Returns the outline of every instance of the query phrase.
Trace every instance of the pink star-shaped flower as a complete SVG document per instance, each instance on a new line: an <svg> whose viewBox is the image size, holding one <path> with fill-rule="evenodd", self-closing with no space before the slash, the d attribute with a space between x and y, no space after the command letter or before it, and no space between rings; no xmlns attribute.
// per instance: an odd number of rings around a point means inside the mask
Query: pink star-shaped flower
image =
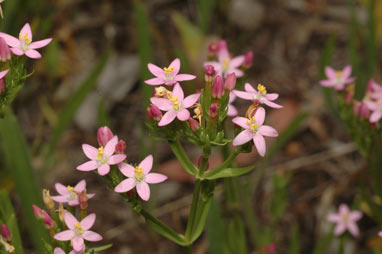
<svg viewBox="0 0 382 254"><path fill-rule="evenodd" d="M258 83L257 90L252 87L249 83L246 83L244 89L245 87L245 92L237 90L233 90L233 92L236 96L241 98L244 99L253 101L255 103L264 104L270 107L275 108L281 108L284 107L272 101L277 99L279 95L276 93L267 93L266 87Z"/></svg>
<svg viewBox="0 0 382 254"><path fill-rule="evenodd" d="M61 241L68 241L70 240L73 247L74 251L81 252L85 250L84 240L94 242L102 240L102 236L94 232L89 230L93 225L97 216L93 213L88 215L80 222L69 212L65 212L64 217L65 223L69 229L61 232L54 235L54 239Z"/></svg>
<svg viewBox="0 0 382 254"><path fill-rule="evenodd" d="M83 163L76 168L81 171L90 171L98 168L98 173L103 176L109 173L110 169L110 165L114 165L119 163L126 159L126 154L117 154L113 155L115 151L118 141L118 137L114 136L111 140L110 139L104 147L96 148L87 144L83 144L82 147L83 151L90 161Z"/></svg>
<svg viewBox="0 0 382 254"><path fill-rule="evenodd" d="M60 249L62 248L56 247L54 250L54 254L65 254L64 250ZM80 254L84 253L82 251L78 252L77 252L73 250L70 252L68 253L71 254Z"/></svg>
<svg viewBox="0 0 382 254"><path fill-rule="evenodd" d="M9 49L13 52L12 53L19 56L24 54L30 58L34 58L36 59L41 58L41 55L36 49L44 47L50 43L52 39L53 38L50 38L34 42L32 42L32 32L29 23L26 23L22 28L19 34L19 39L10 35L0 32L0 37L2 37L11 48Z"/></svg>
<svg viewBox="0 0 382 254"><path fill-rule="evenodd" d="M190 114L187 109L195 104L198 100L200 96L200 93L190 95L184 99L184 94L181 87L178 82L174 87L172 93L172 97L169 99L153 97L149 100L162 111L167 111L163 116L159 122L157 126L164 126L169 124L177 117L181 121L186 121L190 118Z"/></svg>
<svg viewBox="0 0 382 254"><path fill-rule="evenodd" d="M79 194L84 191L86 191L86 182L85 180L81 180L75 187L69 186L66 187L60 183L55 183L55 187L57 191L60 195L56 196L51 196L52 199L57 202L62 203L67 203L71 206L75 206L79 205ZM88 198L89 199L95 196L95 194L86 194Z"/></svg>
<svg viewBox="0 0 382 254"><path fill-rule="evenodd" d="M148 184L153 184L160 183L166 180L168 178L165 175L156 173L148 173L151 171L153 163L153 156L149 154L136 168L126 163L121 163L119 166L120 171L128 178L124 180L119 184L115 187L114 191L120 193L127 192L136 187L137 192L140 197L145 201L149 200L150 196L150 189Z"/></svg>
<svg viewBox="0 0 382 254"><path fill-rule="evenodd" d="M153 64L149 63L148 66L149 71L156 77L145 81L146 84L151 85L159 85L163 84L168 85L173 85L177 83L178 82L183 81L192 80L196 78L196 76L188 74L178 74L180 69L180 61L177 57L176 59L172 61L169 67L161 68Z"/></svg>
<svg viewBox="0 0 382 254"><path fill-rule="evenodd" d="M265 108L259 107L256 111L253 117L250 118L250 119L242 117L235 117L232 121L237 125L245 129L237 135L232 142L233 146L239 146L253 140L254 143L257 150L262 158L265 154L266 150L266 145L265 140L263 136L275 137L278 136L278 132L273 128L267 125L263 125L265 117Z"/></svg>
<svg viewBox="0 0 382 254"><path fill-rule="evenodd" d="M382 117L382 98L376 101L364 100L363 102L372 112L369 119L370 123L375 123L379 121Z"/></svg>
<svg viewBox="0 0 382 254"><path fill-rule="evenodd" d="M331 222L336 223L336 226L334 232L335 235L338 236L345 232L347 230L355 237L359 237L359 230L356 221L360 220L362 217L362 212L356 210L354 211L350 211L349 208L346 204L341 204L339 208L339 212L338 213L334 213L328 214L327 219L327 220Z"/></svg>
<svg viewBox="0 0 382 254"><path fill-rule="evenodd" d="M330 67L331 66L326 66L325 69L325 73L328 79L326 80L322 80L321 79L320 84L325 87L333 87L337 90L340 91L344 89L346 85L351 83L355 81L355 77L349 77L351 76L352 68L349 64L341 71L337 71Z"/></svg>

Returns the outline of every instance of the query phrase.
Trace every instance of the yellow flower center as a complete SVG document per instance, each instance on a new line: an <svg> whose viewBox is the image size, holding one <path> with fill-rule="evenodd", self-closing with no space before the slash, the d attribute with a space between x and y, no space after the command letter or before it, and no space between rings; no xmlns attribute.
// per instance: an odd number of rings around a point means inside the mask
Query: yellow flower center
<svg viewBox="0 0 382 254"><path fill-rule="evenodd" d="M74 191L74 187L73 187L69 185L68 184L67 189L70 191Z"/></svg>
<svg viewBox="0 0 382 254"><path fill-rule="evenodd" d="M223 61L223 72L224 72L228 71L229 63L230 63L230 59L229 58L225 58Z"/></svg>
<svg viewBox="0 0 382 254"><path fill-rule="evenodd" d="M336 77L339 78L341 77L342 73L341 71L337 71L336 73Z"/></svg>
<svg viewBox="0 0 382 254"><path fill-rule="evenodd" d="M173 72L174 68L175 67L169 66L171 67L166 68L168 67L164 67L164 70L165 74L171 74Z"/></svg>
<svg viewBox="0 0 382 254"><path fill-rule="evenodd" d="M81 226L80 222L78 222L74 224L75 235L76 235L78 236L83 234L83 230Z"/></svg>
<svg viewBox="0 0 382 254"><path fill-rule="evenodd" d="M98 151L96 158L96 162L97 160L100 164L104 164L107 163L108 159L106 155L105 157L104 150L104 148L103 147L99 147L98 150Z"/></svg>
<svg viewBox="0 0 382 254"><path fill-rule="evenodd" d="M171 101L173 102L173 106L174 110L178 111L180 109L179 100L178 102L178 97L171 97L170 100Z"/></svg>
<svg viewBox="0 0 382 254"><path fill-rule="evenodd" d="M252 132L256 132L259 126L258 125L255 121L255 116L251 117L247 120L247 122L249 125Z"/></svg>
<svg viewBox="0 0 382 254"><path fill-rule="evenodd" d="M33 41L29 38L27 33L26 32L23 36L20 32L19 37L19 38L23 40L24 42L28 44L32 42Z"/></svg>
<svg viewBox="0 0 382 254"><path fill-rule="evenodd" d="M266 87L264 85L260 84L258 84L257 89L262 95L265 95L267 92Z"/></svg>
<svg viewBox="0 0 382 254"><path fill-rule="evenodd" d="M138 167L138 165L135 169L134 174L135 172L135 177L136 181L141 182L144 178L143 173L143 169Z"/></svg>

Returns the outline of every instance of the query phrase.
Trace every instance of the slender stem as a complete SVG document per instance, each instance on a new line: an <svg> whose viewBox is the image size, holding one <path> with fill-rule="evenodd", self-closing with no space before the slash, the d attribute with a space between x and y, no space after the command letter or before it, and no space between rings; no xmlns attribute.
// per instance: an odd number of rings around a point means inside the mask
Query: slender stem
<svg viewBox="0 0 382 254"><path fill-rule="evenodd" d="M345 248L344 250L345 244L345 236L341 236L339 240L340 241L339 244L338 254L344 254Z"/></svg>
<svg viewBox="0 0 382 254"><path fill-rule="evenodd" d="M204 175L206 176L213 175L223 170L228 167L240 152L236 149L230 155L221 165L214 169L209 171ZM199 175L203 176L202 174Z"/></svg>
<svg viewBox="0 0 382 254"><path fill-rule="evenodd" d="M192 254L192 245L187 246L184 248L186 248L185 251L186 254Z"/></svg>
<svg viewBox="0 0 382 254"><path fill-rule="evenodd" d="M178 139L175 141L171 141L169 142L171 150L175 155L181 164L185 169L187 172L193 175L196 175L197 173L196 167L194 165L185 152L183 148Z"/></svg>

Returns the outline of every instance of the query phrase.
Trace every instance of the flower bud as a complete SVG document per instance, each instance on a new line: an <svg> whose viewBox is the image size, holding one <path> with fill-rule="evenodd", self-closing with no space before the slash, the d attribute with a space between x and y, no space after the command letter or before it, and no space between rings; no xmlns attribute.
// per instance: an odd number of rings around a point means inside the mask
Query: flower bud
<svg viewBox="0 0 382 254"><path fill-rule="evenodd" d="M37 206L36 205L32 205L33 210L34 214L37 219L44 219L44 217L43 210Z"/></svg>
<svg viewBox="0 0 382 254"><path fill-rule="evenodd" d="M160 121L162 117L163 116L161 111L160 110L156 105L152 104L151 105L149 109L148 107L147 113L147 117L148 115L149 119L157 121Z"/></svg>
<svg viewBox="0 0 382 254"><path fill-rule="evenodd" d="M205 68L205 81L208 82L212 82L212 80L215 74L215 70L213 66L211 65L207 65Z"/></svg>
<svg viewBox="0 0 382 254"><path fill-rule="evenodd" d="M199 122L196 120L192 118L189 118L188 120L190 128L193 132L194 132L198 131L199 127Z"/></svg>
<svg viewBox="0 0 382 254"><path fill-rule="evenodd" d="M224 88L229 91L231 91L235 88L236 84L236 75L233 71L233 73L229 74L224 83Z"/></svg>
<svg viewBox="0 0 382 254"><path fill-rule="evenodd" d="M109 127L105 126L104 127L100 127L97 131L97 137L98 143L100 147L104 147L108 142L110 140L113 138L113 134Z"/></svg>
<svg viewBox="0 0 382 254"><path fill-rule="evenodd" d="M224 93L224 89L223 80L221 76L219 75L217 75L212 86L212 97L220 99Z"/></svg>
<svg viewBox="0 0 382 254"><path fill-rule="evenodd" d="M124 154L124 151L126 147L126 144L124 140L121 140L117 143L116 148L116 153L120 154Z"/></svg>
<svg viewBox="0 0 382 254"><path fill-rule="evenodd" d="M252 51L248 51L245 55L244 61L243 63L243 67L247 69L251 67L253 62L253 53Z"/></svg>
<svg viewBox="0 0 382 254"><path fill-rule="evenodd" d="M210 106L209 111L209 116L214 119L216 119L218 115L218 105L216 103L212 103Z"/></svg>
<svg viewBox="0 0 382 254"><path fill-rule="evenodd" d="M220 40L218 43L218 51L227 50L228 50L227 44L225 40Z"/></svg>
<svg viewBox="0 0 382 254"><path fill-rule="evenodd" d="M49 215L49 214L46 213L46 214L43 220L44 224L46 227L46 228L50 229L54 229L57 226L55 222Z"/></svg>
<svg viewBox="0 0 382 254"><path fill-rule="evenodd" d="M11 56L11 52L7 44L3 38L1 36L0 39L0 59L2 62L6 62L6 61L10 60Z"/></svg>
<svg viewBox="0 0 382 254"><path fill-rule="evenodd" d="M213 56L214 55L217 53L218 49L218 43L214 42L213 42L211 43L210 43L208 47L208 51L209 55Z"/></svg>
<svg viewBox="0 0 382 254"><path fill-rule="evenodd" d="M54 203L50 195L49 190L45 189L43 189L43 201L45 205L48 210L53 210L55 208Z"/></svg>
<svg viewBox="0 0 382 254"><path fill-rule="evenodd" d="M81 210L86 210L88 206L88 197L86 193L86 191L82 191L79 195L78 198Z"/></svg>
<svg viewBox="0 0 382 254"><path fill-rule="evenodd" d="M8 228L5 224L2 224L1 227L1 235L5 241L10 242L11 238L11 233Z"/></svg>
<svg viewBox="0 0 382 254"><path fill-rule="evenodd" d="M63 203L59 203L59 207L57 211L59 216L60 221L64 223L64 215L66 211L64 208Z"/></svg>
<svg viewBox="0 0 382 254"><path fill-rule="evenodd" d="M360 117L361 118L365 119L369 118L370 114L371 113L369 109L363 101L359 102L360 101L353 101L353 109L354 113Z"/></svg>

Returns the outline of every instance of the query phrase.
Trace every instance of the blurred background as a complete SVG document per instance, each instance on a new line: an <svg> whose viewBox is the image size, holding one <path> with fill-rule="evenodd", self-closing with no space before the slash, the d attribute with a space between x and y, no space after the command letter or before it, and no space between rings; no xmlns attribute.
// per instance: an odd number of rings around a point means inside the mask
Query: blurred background
<svg viewBox="0 0 382 254"><path fill-rule="evenodd" d="M226 40L231 53L237 56L253 50L255 61L242 80L254 85L261 83L267 86L267 90L280 94L279 104L285 105L282 110L268 110L267 123L283 133L276 141L268 139L268 155L261 163L261 168L242 178L246 199L238 206L243 218L243 230L248 241L244 245L247 253L271 253L267 246L276 243L276 253L292 253L291 248L299 253L313 253L316 244L330 227L325 218L328 211L334 211L341 202L351 203L360 190L353 188L356 181L365 174L366 165L346 132L343 124L331 110L318 82L323 77L323 68L326 63L339 70L352 61L357 51L360 66L368 59L361 56L373 54L368 43L370 28L375 30L373 43L375 50L382 39L382 2L335 0L199 0L190 1L170 0L135 1L98 0L5 0L2 4L5 19L0 21L0 31L15 35L27 21L31 24L35 40L53 37L52 43L41 51L43 58L37 61L28 60L28 71L34 72L13 104L13 109L19 128L11 128L17 141L28 144L22 150L2 144L3 155L0 161L0 186L9 192L18 217L24 246L29 250L33 249L33 239L28 232L28 218L23 212L22 202L41 203L39 193L31 194L28 190L47 188L55 195L54 182L71 185L86 178L88 192L97 194L89 203L89 211L98 213L94 230L104 236L103 244L112 243L113 247L106 253L183 253L181 248L153 232L128 208L117 194L109 191L103 179L95 174L76 171L75 167L86 160L80 146L84 143L96 146L96 131L99 126L108 125L117 136L127 142L126 154L129 162L138 162L150 153L154 154L156 170L169 176L170 180L152 189L153 198L147 205L153 213L182 233L187 221L193 186L192 179L175 160L166 142L150 140L145 125L145 113L153 88L142 83L151 76L146 67L149 62L165 67L177 56L182 62L181 72L197 75L195 82L188 82L183 86L188 94L203 86L203 62L207 60L208 45L221 39ZM224 227L224 219L234 207L220 207L220 202L228 198L218 187L216 201L211 209L205 234L196 242L195 253L227 253L220 249L223 241L218 231ZM348 253L368 253L368 246L382 243L369 238L368 230L375 231L374 222L365 216L359 224L362 232L367 232L356 240L348 240ZM238 165L248 165L261 160L254 151L238 158ZM187 153L196 161L202 153L197 147L186 146ZM373 74L377 82L381 81L380 64L376 61ZM218 150L210 162L212 167L221 160ZM239 101L236 105L243 116L247 105ZM14 165L12 160L22 158L24 165ZM10 135L5 128L0 128L4 135Z"/></svg>

